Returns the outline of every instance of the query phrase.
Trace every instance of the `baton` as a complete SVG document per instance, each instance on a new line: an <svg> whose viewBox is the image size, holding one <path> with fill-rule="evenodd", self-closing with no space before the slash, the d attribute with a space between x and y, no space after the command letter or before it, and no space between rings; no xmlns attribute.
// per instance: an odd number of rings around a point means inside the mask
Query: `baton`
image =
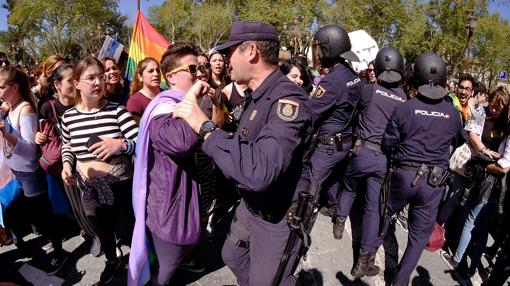
<svg viewBox="0 0 510 286"><path fill-rule="evenodd" d="M291 252L302 228L302 219L305 212L306 207L312 197L309 193L305 192L301 192L299 195L298 205L295 213L292 219L289 224L290 232L283 254L276 273L273 281L272 286L278 286L283 278L283 275L287 266Z"/></svg>

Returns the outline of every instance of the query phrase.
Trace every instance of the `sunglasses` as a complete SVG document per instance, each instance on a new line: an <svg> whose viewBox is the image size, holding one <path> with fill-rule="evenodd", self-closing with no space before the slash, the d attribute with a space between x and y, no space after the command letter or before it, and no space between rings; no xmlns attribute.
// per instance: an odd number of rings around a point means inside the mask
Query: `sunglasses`
<svg viewBox="0 0 510 286"><path fill-rule="evenodd" d="M0 67L5 65L6 66L10 65L8 64L10 63L6 60L0 60Z"/></svg>
<svg viewBox="0 0 510 286"><path fill-rule="evenodd" d="M197 71L204 73L208 70L210 70L211 66L210 63L205 63L202 65L197 65L193 64L187 65L182 65L170 71L170 73L176 73L182 71L187 71L191 74L193 75L197 73Z"/></svg>

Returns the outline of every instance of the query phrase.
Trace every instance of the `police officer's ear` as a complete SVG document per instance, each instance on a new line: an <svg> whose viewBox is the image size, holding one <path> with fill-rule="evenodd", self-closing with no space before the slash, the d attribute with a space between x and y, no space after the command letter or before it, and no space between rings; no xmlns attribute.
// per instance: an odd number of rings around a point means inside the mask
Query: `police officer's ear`
<svg viewBox="0 0 510 286"><path fill-rule="evenodd" d="M252 42L248 42L250 43L247 43L244 51L244 55L246 56L248 61L251 62L257 59L260 60L260 51L257 46L256 43Z"/></svg>

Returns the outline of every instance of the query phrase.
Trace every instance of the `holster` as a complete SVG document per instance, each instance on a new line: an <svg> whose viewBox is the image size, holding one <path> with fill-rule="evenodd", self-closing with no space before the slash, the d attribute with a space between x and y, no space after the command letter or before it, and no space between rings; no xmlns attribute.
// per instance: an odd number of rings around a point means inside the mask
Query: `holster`
<svg viewBox="0 0 510 286"><path fill-rule="evenodd" d="M449 177L449 173L447 170L443 170L441 167L435 166L430 167L425 164L421 164L420 168L416 167L406 166L400 166L400 168L404 169L409 171L416 172L416 176L411 183L411 187L417 187L420 182L423 178L427 177L427 182L430 186L435 187L445 184Z"/></svg>
<svg viewBox="0 0 510 286"><path fill-rule="evenodd" d="M427 165L423 164L417 169L416 175L411 184L412 187L416 187L420 182L421 180L422 179L429 174L429 168Z"/></svg>
<svg viewBox="0 0 510 286"><path fill-rule="evenodd" d="M449 174L450 173L437 166L434 166L429 169L429 174L427 182L430 186L435 187L445 184L445 183L448 178Z"/></svg>

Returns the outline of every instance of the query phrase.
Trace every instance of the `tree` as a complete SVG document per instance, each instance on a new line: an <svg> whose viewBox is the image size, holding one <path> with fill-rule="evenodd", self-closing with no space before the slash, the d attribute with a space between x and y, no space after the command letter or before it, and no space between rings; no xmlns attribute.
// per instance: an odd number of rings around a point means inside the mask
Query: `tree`
<svg viewBox="0 0 510 286"><path fill-rule="evenodd" d="M293 54L299 53L306 54L311 44L312 35L318 28L318 24L324 20L324 10L330 4L325 0L310 1L306 0L236 0L236 8L239 20L249 20L265 22L274 25L281 36L282 45L290 49Z"/></svg>
<svg viewBox="0 0 510 286"><path fill-rule="evenodd" d="M231 25L234 18L234 8L233 1L226 0L228 1L223 1L213 2L215 1L206 2L201 5L195 5L195 9L191 12L191 19L193 24L190 33L191 37L190 38L201 50L205 52L218 45L220 41L225 41L228 37Z"/></svg>
<svg viewBox="0 0 510 286"><path fill-rule="evenodd" d="M149 14L148 19L154 26L166 39L172 43L178 40L182 40L189 37L189 31L192 24L190 17L192 9L194 5L190 0L174 0L172 1L165 1L161 6L153 6L149 8Z"/></svg>
<svg viewBox="0 0 510 286"><path fill-rule="evenodd" d="M502 20L498 14L495 14L478 19L477 26L473 36L473 65L472 70L474 73L476 78L479 78L482 82L486 82L489 87L493 86L497 82L499 71L510 70L510 51L506 48L507 44L510 40L510 26L506 20Z"/></svg>
<svg viewBox="0 0 510 286"><path fill-rule="evenodd" d="M73 55L90 54L97 53L106 34L110 34L121 41L127 39L127 29L124 25L126 18L118 12L117 1L113 0L54 0L40 1L19 0L8 2L6 6L9 11L8 22L11 29L19 36L19 43L32 53L34 57L43 57L49 54L58 53L64 55Z"/></svg>

